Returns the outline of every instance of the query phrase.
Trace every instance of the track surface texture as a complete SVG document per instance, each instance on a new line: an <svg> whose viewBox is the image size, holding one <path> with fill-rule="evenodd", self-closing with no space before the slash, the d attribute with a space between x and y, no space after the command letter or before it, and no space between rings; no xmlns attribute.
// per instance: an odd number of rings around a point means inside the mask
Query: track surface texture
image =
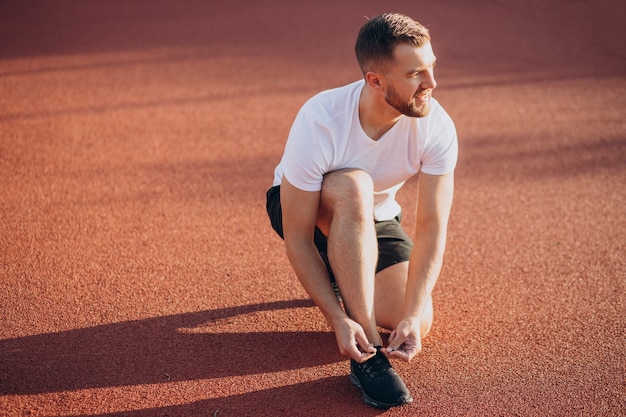
<svg viewBox="0 0 626 417"><path fill-rule="evenodd" d="M576 1L554 0L345 1L59 0L3 0L0 11L0 416L219 416L622 416L626 414L626 117L625 3L620 0ZM416 398L412 405L381 411L366 406L348 379L348 361L339 354L332 332L298 283L265 214L264 199L295 114L306 99L321 90L345 84L361 77L353 55L354 38L365 18L387 11L405 12L430 28L438 60L436 96L456 121L460 142L455 198L444 268L434 293L435 323L421 354L409 364L393 362ZM410 181L400 195L407 230L413 229L415 181Z"/></svg>

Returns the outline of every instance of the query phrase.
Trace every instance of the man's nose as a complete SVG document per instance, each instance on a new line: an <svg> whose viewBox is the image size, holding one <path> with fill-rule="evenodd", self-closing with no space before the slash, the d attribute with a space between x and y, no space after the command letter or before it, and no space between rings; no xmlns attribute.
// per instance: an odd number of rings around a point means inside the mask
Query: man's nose
<svg viewBox="0 0 626 417"><path fill-rule="evenodd" d="M424 89L432 89L436 88L437 84L437 83L434 76L434 71L430 70L425 73L425 76L422 82L421 87Z"/></svg>

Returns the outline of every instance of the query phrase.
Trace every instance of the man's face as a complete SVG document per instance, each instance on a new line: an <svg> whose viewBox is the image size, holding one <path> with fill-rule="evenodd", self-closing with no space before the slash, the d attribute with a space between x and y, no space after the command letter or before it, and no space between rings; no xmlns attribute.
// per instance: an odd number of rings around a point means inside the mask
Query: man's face
<svg viewBox="0 0 626 417"><path fill-rule="evenodd" d="M430 100L432 91L437 85L434 76L434 68L436 60L430 42L418 48L405 44L398 44L394 50L394 59L385 72L386 88L385 99L388 104L400 113L410 117L423 117L429 114L430 108Z"/></svg>

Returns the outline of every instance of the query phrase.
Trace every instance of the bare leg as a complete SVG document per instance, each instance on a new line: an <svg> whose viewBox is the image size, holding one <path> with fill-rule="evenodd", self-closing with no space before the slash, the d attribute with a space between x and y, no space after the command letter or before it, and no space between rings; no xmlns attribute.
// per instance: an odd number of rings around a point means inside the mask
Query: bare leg
<svg viewBox="0 0 626 417"><path fill-rule="evenodd" d="M376 274L375 283L375 309L377 324L381 327L389 329L394 329L403 318L403 309L408 272L408 262L402 262L384 269ZM422 339L429 332L432 326L433 318L433 309L432 300L431 298L424 311L420 325Z"/></svg>
<svg viewBox="0 0 626 417"><path fill-rule="evenodd" d="M359 170L343 170L326 174L322 188L318 226L328 238L328 256L348 314L354 320L361 325L371 344L382 345L382 340L377 328L374 307L375 271L378 254L378 249L373 218L373 184L369 175Z"/></svg>

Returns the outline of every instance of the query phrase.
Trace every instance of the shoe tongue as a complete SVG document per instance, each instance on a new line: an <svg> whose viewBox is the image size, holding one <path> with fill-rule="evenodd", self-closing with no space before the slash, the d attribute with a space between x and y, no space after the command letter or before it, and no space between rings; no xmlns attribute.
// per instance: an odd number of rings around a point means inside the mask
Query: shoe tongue
<svg viewBox="0 0 626 417"><path fill-rule="evenodd" d="M379 350L375 356L366 361L361 364L361 369L368 374L373 378L378 378L382 376L388 372L392 367L386 356L381 352Z"/></svg>
<svg viewBox="0 0 626 417"><path fill-rule="evenodd" d="M371 362L372 364L377 363L389 364L389 362L387 358L384 354L385 353L381 352L379 347L377 347L377 354L366 362Z"/></svg>

